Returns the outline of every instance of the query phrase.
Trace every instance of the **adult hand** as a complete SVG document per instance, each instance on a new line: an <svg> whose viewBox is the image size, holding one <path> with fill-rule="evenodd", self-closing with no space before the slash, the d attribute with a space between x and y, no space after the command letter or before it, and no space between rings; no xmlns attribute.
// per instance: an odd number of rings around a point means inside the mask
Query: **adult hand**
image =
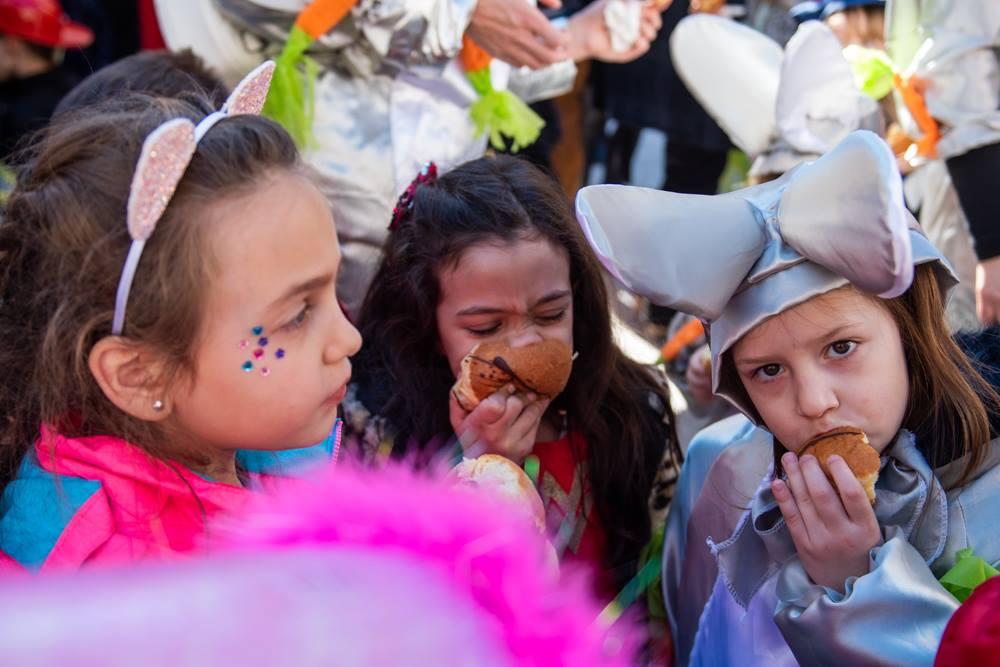
<svg viewBox="0 0 1000 667"><path fill-rule="evenodd" d="M550 403L549 399L541 399L533 394L523 395L513 393L513 387L508 386L484 400L469 413L460 406L453 393L449 399L449 415L452 426L466 455L472 457L486 453L499 454L519 464L532 452L542 418Z"/></svg>
<svg viewBox="0 0 1000 667"><path fill-rule="evenodd" d="M986 260L982 260L977 264L975 289L976 297L977 313L981 323L986 327L1000 322L1000 255Z"/></svg>
<svg viewBox="0 0 1000 667"><path fill-rule="evenodd" d="M772 481L772 489L804 568L815 583L843 592L846 580L853 576L861 576L869 572L869 550L881 543L881 533L873 509L863 488L840 456L830 456L829 467L838 489L832 487L814 456L808 455L800 459L790 452L782 456L781 461L787 476L787 482L779 480Z"/></svg>
<svg viewBox="0 0 1000 667"><path fill-rule="evenodd" d="M493 56L515 67L527 66L533 69L539 69L568 58L568 35L552 26L549 20L535 7L523 0L479 0L473 13L467 33L476 43ZM541 0L547 7L558 8L561 4L559 0Z"/></svg>
<svg viewBox="0 0 1000 667"><path fill-rule="evenodd" d="M663 2L646 2L641 9L639 36L628 50L620 52L612 48L611 36L605 21L604 12L609 0L598 0L572 16L568 22L567 31L570 37L569 52L574 61L578 61L592 58L611 63L624 63L634 60L648 51L662 24L661 14L670 4L670 0Z"/></svg>

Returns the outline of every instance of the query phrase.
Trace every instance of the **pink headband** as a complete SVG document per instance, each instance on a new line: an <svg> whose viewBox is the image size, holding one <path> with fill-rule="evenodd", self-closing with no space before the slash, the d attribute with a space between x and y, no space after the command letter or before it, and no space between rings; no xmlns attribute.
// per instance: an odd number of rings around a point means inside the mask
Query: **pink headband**
<svg viewBox="0 0 1000 667"><path fill-rule="evenodd" d="M131 185L127 208L127 225L132 241L122 272L117 291L112 329L112 335L122 335L128 298L145 243L151 236L169 203L193 156L199 141L220 119L237 115L259 115L266 99L275 66L274 61L266 61L246 76L234 90L221 109L207 116L195 126L188 118L176 118L163 123L147 136L144 142Z"/></svg>

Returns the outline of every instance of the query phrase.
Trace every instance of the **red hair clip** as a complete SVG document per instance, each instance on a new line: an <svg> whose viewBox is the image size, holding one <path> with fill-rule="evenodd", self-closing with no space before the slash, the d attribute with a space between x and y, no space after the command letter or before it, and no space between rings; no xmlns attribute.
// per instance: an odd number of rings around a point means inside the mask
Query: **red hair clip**
<svg viewBox="0 0 1000 667"><path fill-rule="evenodd" d="M391 231L395 229L409 218L412 212L414 196L417 188L421 185L435 183L437 179L437 169L435 163L429 161L421 170L407 188L400 196L394 208L392 218L388 228Z"/></svg>

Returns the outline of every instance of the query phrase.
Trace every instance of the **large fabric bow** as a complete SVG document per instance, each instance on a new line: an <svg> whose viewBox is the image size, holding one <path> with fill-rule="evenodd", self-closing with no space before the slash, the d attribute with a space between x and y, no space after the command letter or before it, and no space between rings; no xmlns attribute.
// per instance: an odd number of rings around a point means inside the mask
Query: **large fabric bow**
<svg viewBox="0 0 1000 667"><path fill-rule="evenodd" d="M908 217L903 201L901 180L890 148L872 132L858 131L849 135L834 150L812 163L798 167L776 181L717 196L688 195L635 187L608 185L586 187L579 192L576 203L578 217L586 235L605 267L628 288L654 301L710 321L718 319L734 294L747 285L757 283L786 268L809 260L848 280L863 291L889 298L902 294L912 281L913 263Z"/></svg>

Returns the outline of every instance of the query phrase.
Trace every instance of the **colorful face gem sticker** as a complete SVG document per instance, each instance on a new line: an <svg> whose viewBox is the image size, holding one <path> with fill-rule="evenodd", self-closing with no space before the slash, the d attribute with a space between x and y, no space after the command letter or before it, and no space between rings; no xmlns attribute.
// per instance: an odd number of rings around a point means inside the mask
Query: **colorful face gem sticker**
<svg viewBox="0 0 1000 667"><path fill-rule="evenodd" d="M261 326L254 326L251 331L254 336L260 336L263 332L263 327Z"/></svg>
<svg viewBox="0 0 1000 667"><path fill-rule="evenodd" d="M250 345L250 341L248 340L242 340L239 345L240 350L241 349L248 349Z"/></svg>
<svg viewBox="0 0 1000 667"><path fill-rule="evenodd" d="M285 356L285 350L282 348L278 348L275 353L275 357L278 359L283 359Z"/></svg>
<svg viewBox="0 0 1000 667"><path fill-rule="evenodd" d="M258 345L261 347L265 347L267 346L269 341L267 337L260 337L258 341Z"/></svg>
<svg viewBox="0 0 1000 667"><path fill-rule="evenodd" d="M253 356L254 358L259 360L260 359L264 356L264 351L261 349L255 349L253 352Z"/></svg>
<svg viewBox="0 0 1000 667"><path fill-rule="evenodd" d="M247 361L243 363L241 367L244 372L251 372L253 369L253 364L251 361Z"/></svg>
<svg viewBox="0 0 1000 667"><path fill-rule="evenodd" d="M269 375L270 375L270 369L266 367L262 367L261 370L261 375L265 377Z"/></svg>

